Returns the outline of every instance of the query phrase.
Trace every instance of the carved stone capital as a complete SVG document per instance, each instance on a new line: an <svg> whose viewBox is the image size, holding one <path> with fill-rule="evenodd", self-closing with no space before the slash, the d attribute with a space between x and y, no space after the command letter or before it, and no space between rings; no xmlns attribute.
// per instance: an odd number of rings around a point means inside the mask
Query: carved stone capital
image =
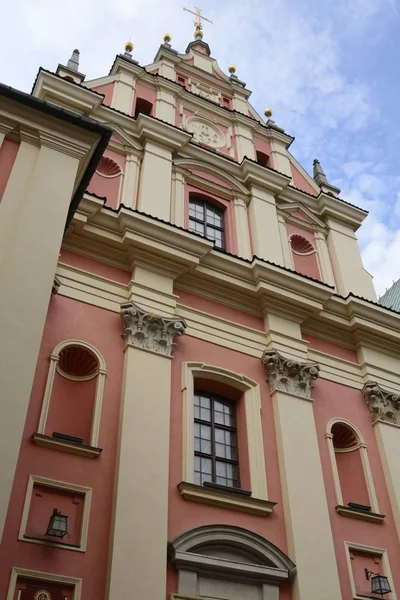
<svg viewBox="0 0 400 600"><path fill-rule="evenodd" d="M263 353L262 360L267 374L267 378L271 391L279 390L288 392L295 395L307 398L311 397L312 382L319 376L319 365L316 363L304 362L306 363L298 362L283 356L276 350L267 350Z"/></svg>
<svg viewBox="0 0 400 600"><path fill-rule="evenodd" d="M121 304L121 316L124 333L124 338L127 346L132 346L152 351L167 356L171 356L175 345L174 340L175 336L180 336L184 334L187 326L185 321L180 318L165 318L155 314L146 311L131 302Z"/></svg>
<svg viewBox="0 0 400 600"><path fill-rule="evenodd" d="M393 424L400 424L400 396L391 392L382 389L377 382L369 381L364 386L362 392L369 408L372 420L374 422L378 420L387 422Z"/></svg>

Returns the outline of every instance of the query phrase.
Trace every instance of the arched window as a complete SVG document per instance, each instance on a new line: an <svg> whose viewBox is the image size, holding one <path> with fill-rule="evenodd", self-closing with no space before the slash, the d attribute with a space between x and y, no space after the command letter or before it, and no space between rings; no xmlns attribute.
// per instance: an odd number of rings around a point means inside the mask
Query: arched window
<svg viewBox="0 0 400 600"><path fill-rule="evenodd" d="M279 598L279 585L289 580L294 573L295 566L285 553L263 537L243 528L227 525L207 525L184 532L173 539L168 546L169 559L175 565L178 572L178 597L193 598L217 598L223 600L232 600L238 598L269 600Z"/></svg>
<svg viewBox="0 0 400 600"><path fill-rule="evenodd" d="M214 242L215 246L222 249L225 248L224 219L224 211L211 202L199 196L190 194L189 199L189 230L199 234Z"/></svg>
<svg viewBox="0 0 400 600"><path fill-rule="evenodd" d="M208 392L196 390L194 394L194 433L195 453L194 480L196 484L203 485L213 484L239 488L239 484L236 407L234 402Z"/></svg>
<svg viewBox="0 0 400 600"><path fill-rule="evenodd" d="M384 515L380 515L367 453L367 447L360 433L355 426L344 420L332 420L328 426L326 436L328 441L337 503L337 511L345 516L353 516L360 519L364 516L370 520L381 521Z"/></svg>
<svg viewBox="0 0 400 600"><path fill-rule="evenodd" d="M67 340L57 345L50 357L50 364L43 401L36 442L41 444L56 447L63 444L63 449L70 445L74 447L96 447L98 443L101 407L106 369L103 357L95 348L88 343L76 340ZM52 444L45 442L51 440Z"/></svg>

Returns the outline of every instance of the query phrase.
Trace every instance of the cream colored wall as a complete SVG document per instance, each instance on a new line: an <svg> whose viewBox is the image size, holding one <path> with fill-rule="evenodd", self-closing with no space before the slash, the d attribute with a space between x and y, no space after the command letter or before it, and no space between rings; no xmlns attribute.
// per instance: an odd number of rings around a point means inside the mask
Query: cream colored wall
<svg viewBox="0 0 400 600"><path fill-rule="evenodd" d="M235 136L237 151L237 159L240 163L246 155L250 160L255 160L256 157L251 127L246 127L240 123L236 123L234 128L235 132Z"/></svg>
<svg viewBox="0 0 400 600"><path fill-rule="evenodd" d="M248 215L248 210L245 201L240 198L234 198L234 211L237 246L237 255L246 259L251 259L252 256L251 249Z"/></svg>
<svg viewBox="0 0 400 600"><path fill-rule="evenodd" d="M272 193L253 185L251 188L251 200L248 209L253 253L259 257L276 263L283 266L284 261L280 237L278 217L277 215L275 199Z"/></svg>
<svg viewBox="0 0 400 600"><path fill-rule="evenodd" d="M363 267L360 251L356 237L352 229L348 226L331 219L327 219L327 224L329 227L328 240L328 245L338 291L339 294L346 296L351 292L357 295L373 301L377 300L371 276Z"/></svg>
<svg viewBox="0 0 400 600"><path fill-rule="evenodd" d="M169 91L158 88L157 91L155 114L156 117L161 120L169 123L175 126L176 114L175 103L175 99L174 94Z"/></svg>
<svg viewBox="0 0 400 600"><path fill-rule="evenodd" d="M169 221L170 217L171 203L172 160L172 155L171 150L149 140L145 144L144 157L142 163L140 179L138 209L153 216Z"/></svg>
<svg viewBox="0 0 400 600"><path fill-rule="evenodd" d="M132 110L135 91L135 79L132 74L124 72L120 72L116 77L114 85L111 106L112 107L131 116Z"/></svg>
<svg viewBox="0 0 400 600"><path fill-rule="evenodd" d="M297 573L294 585L294 600L314 599L337 600L341 597L341 593L325 492L312 404L309 400L280 391L276 391L272 393L279 461L289 553L297 568ZM308 473L313 473L313 478L309 477Z"/></svg>
<svg viewBox="0 0 400 600"><path fill-rule="evenodd" d="M109 598L129 598L134 590L135 597L165 599L168 501L170 384L171 378L171 359L143 349L128 347L125 352L124 382L122 395L123 411L121 415L121 428L116 495L115 524L111 563Z"/></svg>
<svg viewBox="0 0 400 600"><path fill-rule="evenodd" d="M272 138L271 141L271 153L273 168L278 171L292 178L291 164L288 153L284 144L276 139Z"/></svg>
<svg viewBox="0 0 400 600"><path fill-rule="evenodd" d="M78 157L64 155L53 148L49 139L49 146L38 147L35 140L22 142L0 206L0 329L1 333L0 354L1 375L0 382L0 396L2 400L2 417L0 421L0 468L2 483L0 490L0 536L3 529L28 406L37 359L53 283L64 227L79 164Z"/></svg>
<svg viewBox="0 0 400 600"><path fill-rule="evenodd" d="M121 197L121 204L123 204L129 208L135 208L139 175L139 157L133 154L128 154L126 158Z"/></svg>
<svg viewBox="0 0 400 600"><path fill-rule="evenodd" d="M377 422L374 427L386 480L397 531L400 539L400 463L399 459L400 437L400 427L382 422Z"/></svg>

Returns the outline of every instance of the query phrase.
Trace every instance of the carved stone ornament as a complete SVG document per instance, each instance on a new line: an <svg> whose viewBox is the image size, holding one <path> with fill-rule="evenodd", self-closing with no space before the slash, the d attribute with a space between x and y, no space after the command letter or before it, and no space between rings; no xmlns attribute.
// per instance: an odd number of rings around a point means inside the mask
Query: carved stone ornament
<svg viewBox="0 0 400 600"><path fill-rule="evenodd" d="M195 117L189 117L186 122L186 127L187 131L193 134L194 140L208 146L215 148L219 148L226 145L225 135L214 125L203 119Z"/></svg>
<svg viewBox="0 0 400 600"><path fill-rule="evenodd" d="M382 389L377 382L369 381L364 386L362 392L369 408L372 420L374 422L379 420L393 424L400 424L400 396Z"/></svg>
<svg viewBox="0 0 400 600"><path fill-rule="evenodd" d="M320 368L317 363L299 362L284 357L275 350L267 350L263 353L262 360L263 364L267 373L267 380L270 386L271 391L279 390L288 392L295 395L307 398L311 397L312 382L318 378Z"/></svg>
<svg viewBox="0 0 400 600"><path fill-rule="evenodd" d="M124 333L125 344L155 352L171 357L173 348L177 345L174 342L175 336L180 336L184 334L187 326L185 321L180 318L165 318L155 314L147 312L131 302L121 304L121 315Z"/></svg>

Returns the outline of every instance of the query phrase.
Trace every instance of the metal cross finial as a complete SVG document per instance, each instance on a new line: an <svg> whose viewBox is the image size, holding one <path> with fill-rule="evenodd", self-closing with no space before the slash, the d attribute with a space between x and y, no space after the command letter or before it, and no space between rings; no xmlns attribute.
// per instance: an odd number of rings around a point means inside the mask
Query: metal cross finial
<svg viewBox="0 0 400 600"><path fill-rule="evenodd" d="M195 8L195 12L190 10L185 7L183 7L183 11L184 10L194 15L195 15L196 18L194 22L195 26L195 30L200 31L202 30L202 24L201 20L203 19L203 20L208 22L213 25L213 21L201 15L201 9L196 7Z"/></svg>

